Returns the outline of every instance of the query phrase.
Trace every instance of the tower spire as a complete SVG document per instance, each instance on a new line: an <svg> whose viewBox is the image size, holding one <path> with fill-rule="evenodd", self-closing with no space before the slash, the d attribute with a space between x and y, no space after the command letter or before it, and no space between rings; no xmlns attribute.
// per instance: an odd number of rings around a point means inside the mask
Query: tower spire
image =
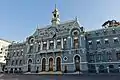
<svg viewBox="0 0 120 80"><path fill-rule="evenodd" d="M55 5L55 10L56 8L56 3Z"/></svg>
<svg viewBox="0 0 120 80"><path fill-rule="evenodd" d="M57 8L55 3L55 8L53 12L52 11L53 16L51 22L52 22L52 26L53 24L54 26L60 23L59 15L60 17L59 12Z"/></svg>

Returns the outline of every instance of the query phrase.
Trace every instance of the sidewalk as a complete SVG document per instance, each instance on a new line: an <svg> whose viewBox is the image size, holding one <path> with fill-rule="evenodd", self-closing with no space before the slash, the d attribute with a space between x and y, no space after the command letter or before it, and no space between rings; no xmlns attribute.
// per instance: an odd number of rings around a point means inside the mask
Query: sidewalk
<svg viewBox="0 0 120 80"><path fill-rule="evenodd" d="M57 74L63 75L61 74L66 75L70 75L68 74L73 75L71 74L76 75L92 75L90 76L97 75L120 75L120 73L85 73L79 72L67 73L58 72L54 72L50 71L52 72L44 72L34 73L28 72L23 74L33 74L40 75L38 74L45 75L50 75L52 74L56 75L54 74L59 75Z"/></svg>
<svg viewBox="0 0 120 80"><path fill-rule="evenodd" d="M34 73L28 72L23 74L62 74L62 72L54 72L50 71L52 72L44 72Z"/></svg>

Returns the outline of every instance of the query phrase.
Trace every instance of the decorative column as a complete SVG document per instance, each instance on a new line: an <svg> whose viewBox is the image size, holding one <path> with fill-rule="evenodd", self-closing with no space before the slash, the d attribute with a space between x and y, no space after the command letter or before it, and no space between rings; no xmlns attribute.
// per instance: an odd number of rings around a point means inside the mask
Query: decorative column
<svg viewBox="0 0 120 80"><path fill-rule="evenodd" d="M47 40L47 51L49 48L49 40Z"/></svg>
<svg viewBox="0 0 120 80"><path fill-rule="evenodd" d="M63 38L61 38L61 47L63 50Z"/></svg>
<svg viewBox="0 0 120 80"><path fill-rule="evenodd" d="M38 52L38 49L39 43L35 42L36 50L35 48L36 51L34 52Z"/></svg>
<svg viewBox="0 0 120 80"><path fill-rule="evenodd" d="M73 48L73 41L72 37L70 37L71 43L71 48Z"/></svg>
<svg viewBox="0 0 120 80"><path fill-rule="evenodd" d="M30 46L27 44L27 54L29 51Z"/></svg>
<svg viewBox="0 0 120 80"><path fill-rule="evenodd" d="M43 42L41 40L41 51L43 48Z"/></svg>
<svg viewBox="0 0 120 80"><path fill-rule="evenodd" d="M56 39L54 39L54 49L56 49Z"/></svg>

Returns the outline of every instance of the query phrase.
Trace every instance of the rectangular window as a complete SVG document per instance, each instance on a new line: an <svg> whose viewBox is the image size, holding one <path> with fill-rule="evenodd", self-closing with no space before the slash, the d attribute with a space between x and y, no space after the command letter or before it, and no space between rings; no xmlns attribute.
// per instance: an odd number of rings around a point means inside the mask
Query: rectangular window
<svg viewBox="0 0 120 80"><path fill-rule="evenodd" d="M15 52L14 51L13 56L15 56Z"/></svg>
<svg viewBox="0 0 120 80"><path fill-rule="evenodd" d="M54 49L54 43L50 43L49 48L50 49Z"/></svg>
<svg viewBox="0 0 120 80"><path fill-rule="evenodd" d="M46 50L47 48L47 44L43 44L43 50Z"/></svg>
<svg viewBox="0 0 120 80"><path fill-rule="evenodd" d="M98 56L97 59L99 61L101 61L101 54L96 55Z"/></svg>
<svg viewBox="0 0 120 80"><path fill-rule="evenodd" d="M116 53L117 60L120 60L120 53Z"/></svg>
<svg viewBox="0 0 120 80"><path fill-rule="evenodd" d="M60 49L61 47L61 40L58 39L57 42L57 49Z"/></svg>
<svg viewBox="0 0 120 80"><path fill-rule="evenodd" d="M109 44L109 43L108 39L105 39L105 44Z"/></svg>
<svg viewBox="0 0 120 80"><path fill-rule="evenodd" d="M99 34L100 33L96 32L96 36L99 36Z"/></svg>
<svg viewBox="0 0 120 80"><path fill-rule="evenodd" d="M54 41L52 40L49 42L50 46L49 44L49 49L54 49Z"/></svg>
<svg viewBox="0 0 120 80"><path fill-rule="evenodd" d="M103 35L107 35L107 31L105 29L103 33L105 34Z"/></svg>
<svg viewBox="0 0 120 80"><path fill-rule="evenodd" d="M96 40L97 45L99 45L100 44L100 40Z"/></svg>
<svg viewBox="0 0 120 80"><path fill-rule="evenodd" d="M88 44L91 45L92 45L92 41L88 41Z"/></svg>
<svg viewBox="0 0 120 80"><path fill-rule="evenodd" d="M112 57L111 53L107 53L108 60L112 60Z"/></svg>
<svg viewBox="0 0 120 80"><path fill-rule="evenodd" d="M118 39L116 39L115 38L114 43L118 43Z"/></svg>
<svg viewBox="0 0 120 80"><path fill-rule="evenodd" d="M114 35L116 33L115 29L113 29L112 32Z"/></svg>
<svg viewBox="0 0 120 80"><path fill-rule="evenodd" d="M100 44L100 40L99 42L96 43L99 44Z"/></svg>
<svg viewBox="0 0 120 80"><path fill-rule="evenodd" d="M23 51L21 51L21 55L23 55Z"/></svg>
<svg viewBox="0 0 120 80"><path fill-rule="evenodd" d="M116 38L113 38L114 43L118 43L118 37L114 37Z"/></svg>
<svg viewBox="0 0 120 80"><path fill-rule="evenodd" d="M94 57L95 57L92 53L90 56L90 62L94 62Z"/></svg>
<svg viewBox="0 0 120 80"><path fill-rule="evenodd" d="M19 52L17 52L17 56L19 56Z"/></svg>

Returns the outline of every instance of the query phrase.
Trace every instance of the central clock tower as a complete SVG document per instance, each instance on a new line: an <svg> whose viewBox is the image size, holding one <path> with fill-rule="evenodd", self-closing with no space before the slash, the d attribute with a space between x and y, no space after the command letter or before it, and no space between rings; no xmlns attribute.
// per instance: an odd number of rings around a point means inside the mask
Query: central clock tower
<svg viewBox="0 0 120 80"><path fill-rule="evenodd" d="M58 9L57 9L55 4L55 8L53 12L52 11L53 16L51 21L53 26L57 26L55 25L60 24L60 21L59 17L60 17Z"/></svg>

